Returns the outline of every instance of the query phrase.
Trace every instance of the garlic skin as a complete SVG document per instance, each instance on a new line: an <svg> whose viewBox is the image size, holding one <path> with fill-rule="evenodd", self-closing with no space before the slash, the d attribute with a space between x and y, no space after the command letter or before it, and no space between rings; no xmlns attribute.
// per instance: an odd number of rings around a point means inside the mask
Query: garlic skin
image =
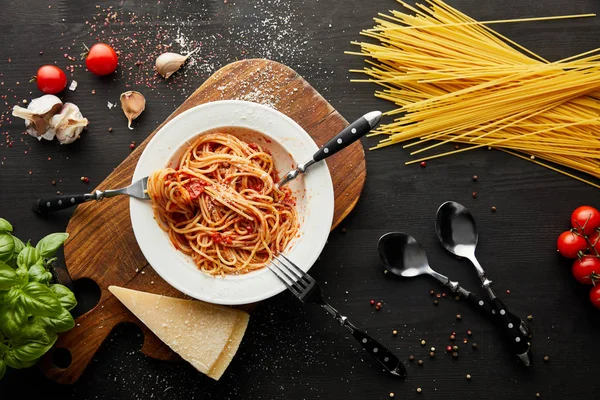
<svg viewBox="0 0 600 400"><path fill-rule="evenodd" d="M12 112L13 116L24 119L28 134L40 140L43 138L47 140L52 140L56 134L52 128L50 121L56 113L60 112L63 105L62 101L57 96L51 95L44 95L31 101L26 109L19 106L14 106Z"/></svg>
<svg viewBox="0 0 600 400"><path fill-rule="evenodd" d="M181 67L190 56L200 49L197 49L184 56L180 54L171 52L167 52L162 54L157 58L155 63L157 72L166 79L167 79Z"/></svg>
<svg viewBox="0 0 600 400"><path fill-rule="evenodd" d="M132 121L138 117L145 109L146 100L144 96L140 93L136 91L128 91L121 94L120 97L121 106L124 113L128 120L128 128L133 131L133 127L131 125Z"/></svg>
<svg viewBox="0 0 600 400"><path fill-rule="evenodd" d="M78 139L85 126L88 126L88 120L84 118L80 110L75 104L67 102L62 108L59 114L54 115L50 122L56 134L56 138L60 144L69 144Z"/></svg>

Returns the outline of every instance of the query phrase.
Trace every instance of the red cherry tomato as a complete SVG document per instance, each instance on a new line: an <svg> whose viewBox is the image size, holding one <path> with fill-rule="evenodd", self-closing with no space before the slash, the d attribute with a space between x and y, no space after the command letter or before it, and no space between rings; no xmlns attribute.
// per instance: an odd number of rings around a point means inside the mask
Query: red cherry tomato
<svg viewBox="0 0 600 400"><path fill-rule="evenodd" d="M103 43L96 43L91 47L85 60L87 68L96 75L105 75L115 72L118 62L118 57L114 49L110 45Z"/></svg>
<svg viewBox="0 0 600 400"><path fill-rule="evenodd" d="M39 90L47 94L56 94L62 91L66 87L67 83L67 78L64 72L58 67L54 65L44 65L39 68L36 74L35 79Z"/></svg>
<svg viewBox="0 0 600 400"><path fill-rule="evenodd" d="M577 281L583 284L595 284L596 282L600 283L600 258L593 256L585 256L580 259L577 259L573 264L572 271L573 275Z"/></svg>
<svg viewBox="0 0 600 400"><path fill-rule="evenodd" d="M593 287L590 292L590 299L592 303L596 308L600 309L600 285L596 285L598 286Z"/></svg>
<svg viewBox="0 0 600 400"><path fill-rule="evenodd" d="M581 206L574 210L571 216L571 223L574 228L579 229L583 229L583 233L586 235L592 234L600 225L600 211L593 207L589 206Z"/></svg>
<svg viewBox="0 0 600 400"><path fill-rule="evenodd" d="M564 231L558 238L557 242L557 246L559 253L565 257L570 258L577 258L579 251L584 251L587 247L587 243L585 239L581 236L573 232L569 231Z"/></svg>

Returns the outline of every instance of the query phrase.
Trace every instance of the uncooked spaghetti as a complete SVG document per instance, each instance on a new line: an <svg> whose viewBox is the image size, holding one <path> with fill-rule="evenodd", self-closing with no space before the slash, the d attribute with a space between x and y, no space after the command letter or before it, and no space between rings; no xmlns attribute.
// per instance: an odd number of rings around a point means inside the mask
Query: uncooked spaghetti
<svg viewBox="0 0 600 400"><path fill-rule="evenodd" d="M271 154L256 143L248 143L231 134L219 133L207 133L199 136L180 158L176 168L165 168L154 172L148 179L148 193L151 197L155 218L177 249L192 257L199 269L211 275L244 274L264 267L275 254L285 249L298 232L298 220L293 197L289 188L276 188L277 174Z"/></svg>
<svg viewBox="0 0 600 400"><path fill-rule="evenodd" d="M363 35L375 39L379 44L354 42L362 48L360 53L348 52L368 57L365 70L352 70L369 76L368 80L357 80L377 83L385 89L376 92L376 96L394 102L399 108L385 114L398 116L393 123L380 125L374 134L388 135L373 148L379 148L417 138L403 147L416 149L410 155L421 154L451 141L475 145L409 160L408 164L483 147L494 147L522 157L600 188L597 184L536 160L541 159L600 178L600 48L555 62L550 62L485 25L512 21L506 20L478 22L439 0L427 0L428 5L412 6L400 1L413 15L395 11L375 19L377 26L363 31ZM588 17L595 14L519 19L512 22Z"/></svg>

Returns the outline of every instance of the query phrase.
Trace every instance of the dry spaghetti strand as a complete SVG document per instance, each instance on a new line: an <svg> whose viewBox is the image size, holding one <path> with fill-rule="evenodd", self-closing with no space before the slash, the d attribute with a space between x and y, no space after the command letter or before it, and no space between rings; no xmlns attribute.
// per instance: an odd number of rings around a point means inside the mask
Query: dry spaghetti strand
<svg viewBox="0 0 600 400"><path fill-rule="evenodd" d="M365 74L369 78L355 81L376 83L382 87L374 96L394 102L399 108L385 113L396 117L393 122L381 125L370 135L385 135L373 149L413 140L404 147L419 147L410 154L423 153L424 157L406 163L409 164L487 146L495 147L522 158L534 157L600 178L600 49L595 49L555 62L551 62L489 28L488 24L588 17L596 14L570 15L510 20L476 21L440 0L427 0L427 5L418 4L414 6L398 1L410 12L390 11L391 15L378 14L375 27L360 33L379 43L353 42L361 47L361 52L348 52L366 57L367 66L362 70L352 70ZM472 146L449 152L425 155L441 144L449 142L465 143ZM591 182L538 160L538 164L596 186Z"/></svg>
<svg viewBox="0 0 600 400"><path fill-rule="evenodd" d="M148 181L148 193L151 199L155 218L177 249L192 257L200 270L212 275L243 274L262 268L272 259L273 255L285 249L298 232L298 220L294 200L288 188L277 188L275 184L277 178L272 156L255 143L248 143L231 134L219 133L202 134L185 152L175 168L164 168L151 174Z"/></svg>

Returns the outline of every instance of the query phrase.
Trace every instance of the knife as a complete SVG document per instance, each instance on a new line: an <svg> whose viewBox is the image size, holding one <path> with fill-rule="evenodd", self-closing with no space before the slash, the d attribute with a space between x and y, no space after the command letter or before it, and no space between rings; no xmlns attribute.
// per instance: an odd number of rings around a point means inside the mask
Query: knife
<svg viewBox="0 0 600 400"><path fill-rule="evenodd" d="M338 152L359 139L377 126L382 116L381 111L370 111L345 128L330 140L322 147L309 159L302 163L298 164L296 168L287 172L281 180L277 183L277 187L281 187L293 180L300 174L304 174L309 167L318 162Z"/></svg>

